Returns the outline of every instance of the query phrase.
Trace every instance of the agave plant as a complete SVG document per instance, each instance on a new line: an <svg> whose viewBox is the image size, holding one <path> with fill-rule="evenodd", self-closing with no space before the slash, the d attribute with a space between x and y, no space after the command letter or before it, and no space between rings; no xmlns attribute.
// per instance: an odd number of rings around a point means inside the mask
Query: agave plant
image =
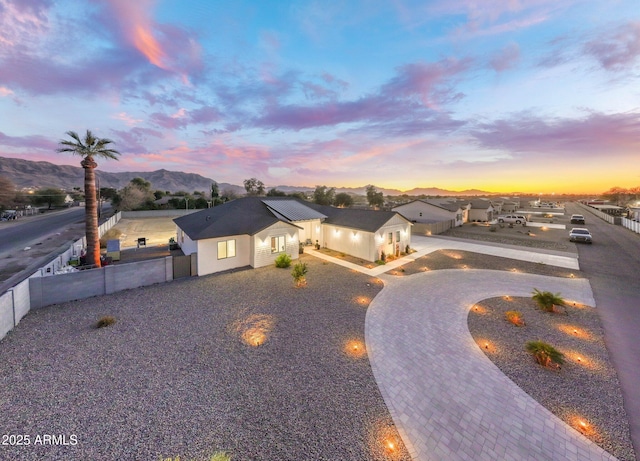
<svg viewBox="0 0 640 461"><path fill-rule="evenodd" d="M553 365L558 366L562 365L564 362L564 355L548 343L541 341L531 341L526 343L526 350L531 353L532 353L537 363L548 368Z"/></svg>
<svg viewBox="0 0 640 461"><path fill-rule="evenodd" d="M565 301L564 300L559 293L552 293L548 291L541 291L534 287L534 291L532 293L532 298L538 305L542 310L549 312L556 312L555 306L564 305Z"/></svg>

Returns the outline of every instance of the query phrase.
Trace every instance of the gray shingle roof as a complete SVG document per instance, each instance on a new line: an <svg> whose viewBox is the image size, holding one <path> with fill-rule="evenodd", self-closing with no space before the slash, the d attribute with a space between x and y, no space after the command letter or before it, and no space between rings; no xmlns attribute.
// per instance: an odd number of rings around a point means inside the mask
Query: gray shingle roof
<svg viewBox="0 0 640 461"><path fill-rule="evenodd" d="M298 221L321 218L325 223L374 233L396 215L402 216L395 212L354 209L346 209L319 205L294 198L286 197L281 198L245 197L221 205L174 219L175 223L193 240L222 237L232 235L253 235L278 222L284 222L298 228L288 220Z"/></svg>
<svg viewBox="0 0 640 461"><path fill-rule="evenodd" d="M174 219L175 223L193 240L222 237L233 235L253 235L278 222L288 222L275 216L262 201L262 197L245 197L228 202L222 205L210 208Z"/></svg>

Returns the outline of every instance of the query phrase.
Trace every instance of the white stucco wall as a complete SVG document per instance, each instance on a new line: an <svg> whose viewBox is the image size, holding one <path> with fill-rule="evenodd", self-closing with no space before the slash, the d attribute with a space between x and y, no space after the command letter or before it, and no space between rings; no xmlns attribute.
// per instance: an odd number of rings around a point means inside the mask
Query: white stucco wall
<svg viewBox="0 0 640 461"><path fill-rule="evenodd" d="M316 243L316 240L320 241L321 237L321 226L320 219L314 219L316 220L300 221L296 221L295 224L303 229L299 229L299 238L301 242L305 243L306 239L310 239L313 245Z"/></svg>
<svg viewBox="0 0 640 461"><path fill-rule="evenodd" d="M399 248L401 252L405 250L407 245L411 245L411 224L399 216L395 216L386 223L375 233L343 227L326 224L322 224L323 235L322 244L330 249L357 257L367 261L374 261L380 258L380 251L384 251L386 255L395 253L396 244L399 244ZM392 243L388 244L388 235L391 231L392 235ZM397 239L396 231L400 231L400 240Z"/></svg>
<svg viewBox="0 0 640 461"><path fill-rule="evenodd" d="M271 253L271 237L284 235L286 248L285 252L293 259L298 259L299 242L298 227L293 226L283 222L279 222L258 233L253 236L251 241L252 249L252 261L251 265L254 267L261 267L274 264L275 259L282 253Z"/></svg>
<svg viewBox="0 0 640 461"><path fill-rule="evenodd" d="M197 241L197 251L198 255L197 259L198 271L199 276L250 265L251 259L251 248L250 237L247 235L237 235L220 238L200 240ZM236 242L236 256L222 259L218 259L218 242L232 240L233 238Z"/></svg>
<svg viewBox="0 0 640 461"><path fill-rule="evenodd" d="M475 209L473 208L469 210L469 214L468 221L472 222L477 221L485 222L493 219L494 212L492 206L487 209Z"/></svg>
<svg viewBox="0 0 640 461"><path fill-rule="evenodd" d="M406 218L411 221L426 223L437 221L443 221L455 219L455 213L439 207L419 201L415 201L407 204L401 205L392 209L392 211L399 212Z"/></svg>
<svg viewBox="0 0 640 461"><path fill-rule="evenodd" d="M187 234L185 234L178 226L177 231L177 236L176 240L185 255L189 255L198 251L197 243L189 238Z"/></svg>

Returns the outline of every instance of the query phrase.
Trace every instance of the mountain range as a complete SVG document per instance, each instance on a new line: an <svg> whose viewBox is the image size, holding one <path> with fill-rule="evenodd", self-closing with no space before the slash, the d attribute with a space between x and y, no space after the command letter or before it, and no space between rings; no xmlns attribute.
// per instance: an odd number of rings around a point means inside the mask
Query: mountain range
<svg viewBox="0 0 640 461"><path fill-rule="evenodd" d="M14 158L0 157L0 175L9 178L18 189L53 187L69 190L75 187L83 188L84 180L84 168L68 165L58 165L43 161L32 161ZM127 185L133 178L139 177L151 183L152 189L175 192L180 191L208 191L215 180L196 174L162 169L149 172L126 172L112 173L101 170L95 170L101 188L111 188L120 189ZM412 196L427 195L456 196L488 195L492 193L475 189L460 191L453 191L433 187L429 188L416 188L405 191L396 189L376 188L385 195L401 195L406 194ZM267 190L273 187L283 192L290 193L295 191L312 192L316 187L279 185L267 187ZM245 187L228 183L218 182L220 191L231 191L240 195L245 193ZM343 192L360 195L366 195L366 186L354 188L340 187L335 188L337 193Z"/></svg>

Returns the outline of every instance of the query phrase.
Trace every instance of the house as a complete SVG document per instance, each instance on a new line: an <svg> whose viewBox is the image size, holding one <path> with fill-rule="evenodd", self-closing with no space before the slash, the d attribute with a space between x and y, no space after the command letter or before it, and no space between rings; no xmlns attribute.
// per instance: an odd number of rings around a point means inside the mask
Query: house
<svg viewBox="0 0 640 461"><path fill-rule="evenodd" d="M483 199L470 200L469 219L470 222L488 222L494 219L494 215L496 212L490 200Z"/></svg>
<svg viewBox="0 0 640 461"><path fill-rule="evenodd" d="M452 227L461 226L466 220L468 216L468 203L463 202L452 199L419 199L408 203L394 207L392 210L399 213L412 222L429 224L438 222L451 221Z"/></svg>
<svg viewBox="0 0 640 461"><path fill-rule="evenodd" d="M346 209L318 205L287 197L246 197L174 219L177 226L177 241L186 255L197 253L197 274L203 275L246 266L257 268L272 264L280 254L286 253L293 259L298 259L299 244L316 244L370 261L379 259L382 251L389 255L404 250L410 243L410 222L396 212Z"/></svg>

